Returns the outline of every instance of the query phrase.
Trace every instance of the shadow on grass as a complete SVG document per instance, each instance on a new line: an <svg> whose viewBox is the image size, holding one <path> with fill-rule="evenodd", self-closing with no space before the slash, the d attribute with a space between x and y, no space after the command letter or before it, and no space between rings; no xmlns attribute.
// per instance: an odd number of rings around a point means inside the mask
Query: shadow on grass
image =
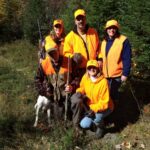
<svg viewBox="0 0 150 150"><path fill-rule="evenodd" d="M130 80L125 87L123 91L123 92L120 93L120 98L118 106L111 115L106 118L106 125L109 124L114 123L114 126L107 129L106 128L106 133L114 133L119 132L125 128L128 124L131 124L136 123L139 118L142 117L142 112L143 106L149 103L150 103L149 99L150 95L149 89L150 85L148 82L142 82L135 80Z"/></svg>

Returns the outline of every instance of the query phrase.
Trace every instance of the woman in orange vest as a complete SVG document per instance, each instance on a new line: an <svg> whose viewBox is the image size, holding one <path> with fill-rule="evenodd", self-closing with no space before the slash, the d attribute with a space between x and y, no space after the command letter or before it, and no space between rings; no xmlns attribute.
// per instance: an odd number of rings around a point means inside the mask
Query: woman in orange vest
<svg viewBox="0 0 150 150"><path fill-rule="evenodd" d="M109 88L108 84L107 79L105 79L100 70L98 62L95 60L89 60L87 63L87 71L83 77L80 83L80 87L76 90L76 92L71 98L71 103L73 114L73 121L74 125L77 130L79 129L79 123L81 128L86 129L90 129L93 131L95 131L96 135L97 138L101 138L103 136L104 132L104 124L103 119L110 114L113 110L113 103L109 95Z"/></svg>
<svg viewBox="0 0 150 150"><path fill-rule="evenodd" d="M46 36L43 42L42 40L39 44L39 47L41 50L38 55L39 55L39 62L41 62L43 58L44 59L46 56L46 51L48 51L52 46L53 45L57 45L57 47L59 51L60 59L62 59L63 55L64 40L65 36L64 24L62 19L56 19L56 21L55 19L53 23L53 27L52 31L50 31L49 35Z"/></svg>
<svg viewBox="0 0 150 150"><path fill-rule="evenodd" d="M51 44L55 43L57 45L59 52L61 58L63 55L63 49L64 43L65 33L63 20L59 19L55 19L57 20L54 20L53 25L53 29L47 37L46 35L45 42L45 50L47 51L51 48Z"/></svg>
<svg viewBox="0 0 150 150"><path fill-rule="evenodd" d="M120 27L117 21L115 20L108 20L105 26L104 36L104 40L102 41L100 54L99 55L99 60L102 60L103 62L103 67L102 65L104 77L105 76L108 79L110 87L110 90L111 96L115 103L118 104L119 94L118 90L121 85L121 83L126 81L128 76L129 76L131 65L131 47L129 41L126 36L120 34L119 31Z"/></svg>

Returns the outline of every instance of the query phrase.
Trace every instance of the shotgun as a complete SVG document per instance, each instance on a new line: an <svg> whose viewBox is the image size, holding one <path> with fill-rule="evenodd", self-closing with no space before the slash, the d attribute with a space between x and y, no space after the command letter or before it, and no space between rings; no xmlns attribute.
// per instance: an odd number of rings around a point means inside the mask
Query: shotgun
<svg viewBox="0 0 150 150"><path fill-rule="evenodd" d="M65 114L64 118L65 117L64 119L66 122L67 118L68 106L68 102L69 94L67 91L66 95L65 104ZM69 80L70 72L70 55L68 58L68 67L67 65L68 69L67 76L67 80L66 85L69 85L69 82L70 78Z"/></svg>
<svg viewBox="0 0 150 150"><path fill-rule="evenodd" d="M40 58L43 59L45 58L45 49L43 44L44 40L42 36L40 25L38 18L37 20L38 30L40 39L39 40L39 50L38 54L39 58L40 60Z"/></svg>

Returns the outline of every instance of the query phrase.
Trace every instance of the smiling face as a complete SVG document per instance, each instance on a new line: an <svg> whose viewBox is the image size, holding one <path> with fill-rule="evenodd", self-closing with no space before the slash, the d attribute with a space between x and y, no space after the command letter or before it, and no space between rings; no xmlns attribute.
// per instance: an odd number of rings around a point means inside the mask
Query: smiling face
<svg viewBox="0 0 150 150"><path fill-rule="evenodd" d="M94 66L90 66L86 69L88 70L88 74L91 76L96 77L99 71L100 70L96 67Z"/></svg>
<svg viewBox="0 0 150 150"><path fill-rule="evenodd" d="M81 15L78 15L75 19L75 24L77 25L77 29L80 31L84 31L85 29L86 21L86 17Z"/></svg>
<svg viewBox="0 0 150 150"><path fill-rule="evenodd" d="M114 37L117 31L117 27L115 26L110 26L110 27L106 29L106 31L110 39Z"/></svg>
<svg viewBox="0 0 150 150"><path fill-rule="evenodd" d="M61 24L56 24L54 27L54 31L57 37L60 37L62 33L63 29L63 28Z"/></svg>

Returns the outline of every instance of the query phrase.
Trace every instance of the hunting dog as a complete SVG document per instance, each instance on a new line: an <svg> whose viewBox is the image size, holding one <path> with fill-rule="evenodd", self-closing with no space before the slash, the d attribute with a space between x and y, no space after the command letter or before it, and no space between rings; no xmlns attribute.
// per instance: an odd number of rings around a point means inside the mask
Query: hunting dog
<svg viewBox="0 0 150 150"><path fill-rule="evenodd" d="M34 107L36 111L36 115L35 120L34 127L37 127L39 116L39 112L41 108L43 112L46 111L47 112L48 124L50 127L50 123L51 111L51 104L49 99L44 96L39 95L36 103Z"/></svg>

